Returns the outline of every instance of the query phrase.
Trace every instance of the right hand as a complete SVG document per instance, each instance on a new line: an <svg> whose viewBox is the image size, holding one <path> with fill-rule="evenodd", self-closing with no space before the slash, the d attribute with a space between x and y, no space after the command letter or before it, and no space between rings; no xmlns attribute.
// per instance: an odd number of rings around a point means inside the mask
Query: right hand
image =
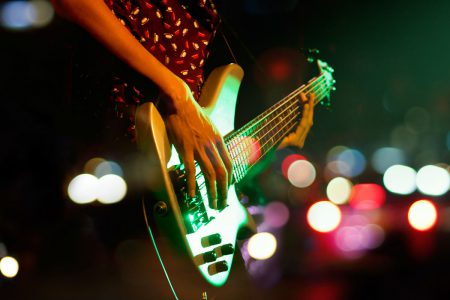
<svg viewBox="0 0 450 300"><path fill-rule="evenodd" d="M231 159L223 140L218 131L203 112L201 108L193 97L190 89L184 81L177 77L170 86L170 90L165 90L166 93L160 101L170 101L173 108L173 112L165 117L165 122L170 141L176 148L185 167L187 181L188 195L195 198L195 190L196 186L195 175L195 165L194 160L197 161L205 178L210 207L214 209L224 208L226 205L228 187L231 181L232 169Z"/></svg>

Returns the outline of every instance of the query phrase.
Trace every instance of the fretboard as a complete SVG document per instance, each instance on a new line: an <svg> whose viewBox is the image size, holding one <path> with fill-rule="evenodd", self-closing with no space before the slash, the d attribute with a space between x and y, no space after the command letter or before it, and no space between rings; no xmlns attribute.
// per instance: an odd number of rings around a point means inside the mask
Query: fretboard
<svg viewBox="0 0 450 300"><path fill-rule="evenodd" d="M301 118L303 105L300 94L304 92L307 96L313 92L316 98L315 104L319 102L329 94L330 88L322 76L311 79L308 84L300 87L268 109L239 129L231 133L225 137L225 142L232 159L233 165L233 181L236 183L243 179L252 167L259 161L265 158L268 153L278 145L284 137L288 135L295 127Z"/></svg>

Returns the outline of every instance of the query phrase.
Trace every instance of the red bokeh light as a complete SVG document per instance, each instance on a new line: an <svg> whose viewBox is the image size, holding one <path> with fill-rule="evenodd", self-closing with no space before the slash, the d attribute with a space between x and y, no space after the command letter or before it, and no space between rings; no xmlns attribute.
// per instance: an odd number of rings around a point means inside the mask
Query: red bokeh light
<svg viewBox="0 0 450 300"><path fill-rule="evenodd" d="M284 159L281 165L281 168L283 176L287 179L288 177L288 170L290 165L294 162L298 160L305 160L307 159L303 156L299 154L291 154L284 158Z"/></svg>
<svg viewBox="0 0 450 300"><path fill-rule="evenodd" d="M292 68L288 61L284 59L279 59L271 62L269 66L269 72L272 78L276 81L283 81L289 78L292 74Z"/></svg>
<svg viewBox="0 0 450 300"><path fill-rule="evenodd" d="M367 183L365 184L358 184L353 187L352 190L349 202L352 207L356 209L365 210L370 210L378 208L385 202L386 197L386 193L384 188L377 184Z"/></svg>

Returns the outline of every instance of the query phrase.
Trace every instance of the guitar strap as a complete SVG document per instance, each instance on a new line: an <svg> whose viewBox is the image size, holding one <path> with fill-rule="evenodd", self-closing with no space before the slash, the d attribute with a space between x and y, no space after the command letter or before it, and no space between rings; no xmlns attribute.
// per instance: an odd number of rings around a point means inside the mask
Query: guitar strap
<svg viewBox="0 0 450 300"><path fill-rule="evenodd" d="M219 26L219 29L222 37L227 47L227 48L235 63L238 64L236 57L232 48L231 47L227 37L226 37L225 33L223 29L223 26Z"/></svg>
<svg viewBox="0 0 450 300"><path fill-rule="evenodd" d="M268 78L269 78L267 73L257 60L255 56L249 48L245 44L225 18L219 14L220 21L221 21L218 29L224 41L231 56L236 64L238 64L236 56L226 35L225 28L233 36L236 41L238 41L241 47L261 74Z"/></svg>

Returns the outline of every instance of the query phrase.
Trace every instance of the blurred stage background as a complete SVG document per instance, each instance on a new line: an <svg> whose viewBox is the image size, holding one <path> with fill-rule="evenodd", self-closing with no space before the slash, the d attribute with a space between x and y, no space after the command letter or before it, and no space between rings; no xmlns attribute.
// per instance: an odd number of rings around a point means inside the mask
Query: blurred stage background
<svg viewBox="0 0 450 300"><path fill-rule="evenodd" d="M449 203L450 97L450 1L359 1L245 0L216 2L234 32L228 31L229 39L246 74L238 98L236 126L242 125L308 79L315 70L305 63L300 48L320 48L320 58L334 67L337 90L333 94L331 107L316 107L314 126L303 150L287 149L276 153L261 175L253 178L242 189L242 199L258 221L260 231L271 234L256 236L252 243L262 243L255 249L243 245L244 262L238 253L229 284L214 296L219 299L442 299L450 296L450 207ZM172 299L148 238L140 207L132 188L134 157L120 155L97 138L101 132L92 120L70 100L74 40L79 42L80 31L55 15L47 1L2 1L0 5L0 85L2 144L1 150L0 237L0 299ZM99 201L81 204L69 199L68 186L74 176L89 172L112 183L118 194L108 193ZM233 61L218 41L211 65ZM180 291L188 291L191 284L186 272L186 285L174 287ZM92 60L102 62L103 58L93 55ZM98 179L87 176L87 183ZM250 260L259 256L268 259Z"/></svg>

